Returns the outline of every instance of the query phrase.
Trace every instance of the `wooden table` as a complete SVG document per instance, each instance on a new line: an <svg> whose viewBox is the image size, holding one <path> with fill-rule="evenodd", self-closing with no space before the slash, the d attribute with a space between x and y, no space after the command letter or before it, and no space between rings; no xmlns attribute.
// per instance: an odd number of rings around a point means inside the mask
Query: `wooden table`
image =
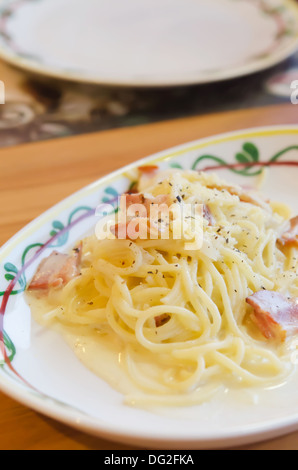
<svg viewBox="0 0 298 470"><path fill-rule="evenodd" d="M298 123L298 106L290 105L282 105L263 108L190 118L144 126L108 131L101 133L31 144L0 150L0 243L2 244L26 224L63 198L102 176L128 163L178 144L219 133L259 126ZM134 448L91 437L53 421L21 405L10 398L0 393L0 450L21 449L52 449L130 450ZM268 449L298 450L298 433L276 440L252 446L248 449Z"/></svg>

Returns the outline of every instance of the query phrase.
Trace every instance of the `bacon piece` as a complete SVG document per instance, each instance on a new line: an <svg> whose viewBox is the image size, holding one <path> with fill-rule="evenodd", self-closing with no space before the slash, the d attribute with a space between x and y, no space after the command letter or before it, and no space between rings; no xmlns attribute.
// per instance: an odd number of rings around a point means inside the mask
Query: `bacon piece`
<svg viewBox="0 0 298 470"><path fill-rule="evenodd" d="M170 319L171 318L170 315L166 314L162 314L154 318L155 322L155 324L157 328L162 326L166 324Z"/></svg>
<svg viewBox="0 0 298 470"><path fill-rule="evenodd" d="M168 208L171 203L171 199L169 195L159 195L155 197L146 197L140 193L135 194L123 194L121 198L118 223L110 228L111 233L118 239L126 239L135 240L138 238L144 239L148 234L153 232L157 235L162 231L162 227L157 225L163 218L167 218L169 214ZM130 210L128 209L135 205L135 207ZM154 216L158 220L154 221ZM155 225L151 223L152 221L156 223Z"/></svg>
<svg viewBox="0 0 298 470"><path fill-rule="evenodd" d="M60 288L66 285L67 283L80 274L79 267L80 267L82 250L82 243L80 243L78 247L74 249L72 255L63 254L55 251L48 257L43 260L40 264L35 275L32 280L28 288L30 290L47 290L51 288Z"/></svg>
<svg viewBox="0 0 298 470"><path fill-rule="evenodd" d="M121 203L125 200L126 208L127 208L134 204L144 204L145 202L145 198L143 194L139 193L132 193L128 194L124 194L121 199L125 197Z"/></svg>
<svg viewBox="0 0 298 470"><path fill-rule="evenodd" d="M246 299L246 302L253 307L254 312L251 316L251 318L258 327L263 335L267 339L277 339L283 342L287 339L287 337L298 333L298 298L289 299L280 293L273 291L262 290L254 294Z"/></svg>
<svg viewBox="0 0 298 470"><path fill-rule="evenodd" d="M209 226L215 226L216 224L215 218L214 218L210 209L209 206L204 204L203 211L203 215L205 219L209 222Z"/></svg>
<svg viewBox="0 0 298 470"><path fill-rule="evenodd" d="M119 218L119 223L112 229L112 233L116 234L120 229L124 231L124 226L128 226L129 222L133 221L136 217L150 220L149 219L152 214L153 205L154 207L154 213L156 213L158 208L158 213L169 213L165 206L169 207L170 203L171 203L170 196L166 195L159 195L155 197L150 198L146 198L142 193L138 193L136 194L123 194L121 198L120 205L120 215L125 216L124 221ZM132 210L128 211L131 206L135 206L135 212Z"/></svg>
<svg viewBox="0 0 298 470"><path fill-rule="evenodd" d="M130 222L124 223L119 223L114 226L111 226L110 229L111 233L118 239L125 240L132 240L134 241L138 239L142 239L146 238L149 231L148 224L148 220L143 218L135 218L130 220Z"/></svg>
<svg viewBox="0 0 298 470"><path fill-rule="evenodd" d="M290 220L290 225L289 230L284 233L278 241L281 245L285 246L289 246L298 247L298 216L295 217Z"/></svg>
<svg viewBox="0 0 298 470"><path fill-rule="evenodd" d="M270 203L270 200L264 200L262 197L255 193L250 193L241 192L239 195L240 201L245 203L249 203L256 206L260 207L266 210L269 210L268 204Z"/></svg>
<svg viewBox="0 0 298 470"><path fill-rule="evenodd" d="M130 188L125 194L134 194L139 193L139 189L138 188L141 180L142 181L148 181L155 176L159 169L159 167L154 165L145 165L138 168L139 174L139 181L137 181L133 182Z"/></svg>
<svg viewBox="0 0 298 470"><path fill-rule="evenodd" d="M210 189L216 189L220 191L224 191L225 190L228 192L233 196L238 196L241 202L249 203L263 208L267 209L267 203L255 194L243 191L243 189L236 187L225 185L219 185L215 184L206 186Z"/></svg>
<svg viewBox="0 0 298 470"><path fill-rule="evenodd" d="M169 207L171 202L169 195L159 195L155 197L151 198L146 198L143 194L139 193L135 193L137 194L125 194L121 197L125 197L125 200L126 209L135 204L139 204L143 205L146 209L148 211L150 210L150 206L155 204L157 205L161 205L165 204ZM124 200L121 200L121 204L123 204ZM149 217L149 212L148 215Z"/></svg>

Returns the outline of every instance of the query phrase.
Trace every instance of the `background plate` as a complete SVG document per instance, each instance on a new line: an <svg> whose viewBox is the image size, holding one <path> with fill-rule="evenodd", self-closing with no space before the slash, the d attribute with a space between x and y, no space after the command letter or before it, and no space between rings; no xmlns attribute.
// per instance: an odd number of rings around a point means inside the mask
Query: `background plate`
<svg viewBox="0 0 298 470"><path fill-rule="evenodd" d="M298 45L298 7L293 0L125 0L48 0L3 0L0 12L0 55L9 62L30 71L49 76L90 83L141 86L165 86L212 82L244 75L262 70L279 63L294 52Z"/></svg>

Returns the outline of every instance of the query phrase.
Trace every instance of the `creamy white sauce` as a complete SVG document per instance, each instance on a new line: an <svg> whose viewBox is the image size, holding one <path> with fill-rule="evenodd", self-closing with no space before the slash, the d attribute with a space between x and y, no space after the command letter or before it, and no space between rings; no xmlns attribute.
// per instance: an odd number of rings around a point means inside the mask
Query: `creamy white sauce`
<svg viewBox="0 0 298 470"><path fill-rule="evenodd" d="M126 396L142 397L144 394L131 378L127 372L123 359L124 346L118 338L106 331L91 331L83 328L64 325L56 321L49 323L45 323L44 317L51 309L45 298L38 298L34 295L27 293L27 298L34 320L48 328L52 328L60 334L82 363L91 371L106 382L115 390ZM217 394L210 399L207 408L205 403L197 407L179 407L174 410L174 415L178 417L186 414L188 419L195 420L201 418L215 420L220 419L221 413L226 413L226 407L236 408L240 407L247 406L247 419L252 420L257 419L260 408L263 414L271 416L272 410L276 408L276 417L283 415L284 409L289 407L291 401L294 407L298 406L298 375L294 370L284 382L270 388L253 387L245 388L241 386L231 389L223 385ZM173 409L159 406L141 401L137 406L173 417ZM208 415L214 409L214 415ZM135 404L131 401L130 405Z"/></svg>
<svg viewBox="0 0 298 470"><path fill-rule="evenodd" d="M105 381L113 388L123 394L136 393L138 389L128 375L122 365L123 345L119 339L113 335L107 330L102 330L90 331L90 329L62 324L55 320L48 323L45 319L47 314L52 308L48 303L45 297L38 297L31 293L27 293L27 300L31 310L32 315L35 321L48 328L51 328L61 334L69 346L74 352L80 361L90 370L99 377Z"/></svg>

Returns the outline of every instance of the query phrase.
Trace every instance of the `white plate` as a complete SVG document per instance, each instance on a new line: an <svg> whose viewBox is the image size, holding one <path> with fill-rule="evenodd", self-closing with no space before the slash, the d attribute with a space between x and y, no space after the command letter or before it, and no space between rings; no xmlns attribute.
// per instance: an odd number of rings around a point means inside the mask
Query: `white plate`
<svg viewBox="0 0 298 470"><path fill-rule="evenodd" d="M10 358L0 369L0 389L22 403L46 415L92 434L130 444L156 448L192 449L244 444L277 436L298 429L298 406L297 387L298 377L291 383L267 392L258 405L249 402L245 393L238 395L232 402L225 393L200 406L175 409L143 410L124 405L122 396L84 367L59 335L36 324L32 319L24 294L27 279L31 278L43 256L47 256L55 246L62 251L67 250L95 226L96 220L91 209L96 207L100 202L114 199L117 194L127 190L129 181L125 176L125 171L141 164L157 163L161 168L176 167L203 169L216 165L223 178L242 184L254 185L258 179L259 163L274 161L280 165L270 167L264 189L268 196L291 205L293 211L297 211L298 145L298 126L263 128L227 134L190 143L155 155L120 170L79 191L48 211L22 230L0 250L0 319L4 318L5 342L7 354ZM254 162L254 166L247 169L235 165L239 159L239 152L249 162Z"/></svg>
<svg viewBox="0 0 298 470"><path fill-rule="evenodd" d="M0 55L13 64L28 70L49 76L90 83L137 86L166 86L213 82L240 76L266 69L285 59L298 48L298 8L295 0L100 0L3 0L0 10Z"/></svg>

